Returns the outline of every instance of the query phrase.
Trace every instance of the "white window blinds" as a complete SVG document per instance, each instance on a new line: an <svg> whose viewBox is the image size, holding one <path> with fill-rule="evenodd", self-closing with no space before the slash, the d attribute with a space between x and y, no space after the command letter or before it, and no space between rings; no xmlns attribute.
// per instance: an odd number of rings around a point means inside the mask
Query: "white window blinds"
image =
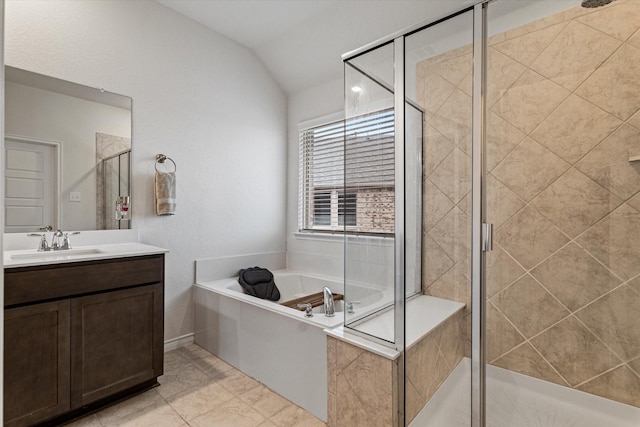
<svg viewBox="0 0 640 427"><path fill-rule="evenodd" d="M367 234L392 234L394 221L394 117L392 108L374 113L344 121L340 121L306 129L300 130L300 230L358 233Z"/></svg>

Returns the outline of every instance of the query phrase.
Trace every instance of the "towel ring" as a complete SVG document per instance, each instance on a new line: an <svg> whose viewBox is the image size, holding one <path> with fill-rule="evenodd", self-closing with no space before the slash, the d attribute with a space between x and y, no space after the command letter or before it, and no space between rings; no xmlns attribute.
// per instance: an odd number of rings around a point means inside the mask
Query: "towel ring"
<svg viewBox="0 0 640 427"><path fill-rule="evenodd" d="M167 160L169 160L172 164L173 162L174 170L173 172L176 172L177 168L177 166L173 159L163 154L157 154L156 157L155 171L159 171L157 167L158 163L163 164Z"/></svg>

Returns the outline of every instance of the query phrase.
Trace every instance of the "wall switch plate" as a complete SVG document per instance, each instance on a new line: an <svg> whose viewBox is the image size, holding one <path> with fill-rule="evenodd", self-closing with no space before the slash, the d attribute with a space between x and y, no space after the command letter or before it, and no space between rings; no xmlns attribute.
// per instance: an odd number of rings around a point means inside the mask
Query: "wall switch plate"
<svg viewBox="0 0 640 427"><path fill-rule="evenodd" d="M72 202L80 202L81 200L81 192L70 192L69 201Z"/></svg>

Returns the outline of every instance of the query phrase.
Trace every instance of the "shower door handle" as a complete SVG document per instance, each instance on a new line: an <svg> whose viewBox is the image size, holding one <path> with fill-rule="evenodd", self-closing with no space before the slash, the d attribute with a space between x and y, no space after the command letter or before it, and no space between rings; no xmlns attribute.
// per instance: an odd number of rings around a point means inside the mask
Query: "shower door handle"
<svg viewBox="0 0 640 427"><path fill-rule="evenodd" d="M482 223L482 252L489 252L493 250L493 224L489 223Z"/></svg>

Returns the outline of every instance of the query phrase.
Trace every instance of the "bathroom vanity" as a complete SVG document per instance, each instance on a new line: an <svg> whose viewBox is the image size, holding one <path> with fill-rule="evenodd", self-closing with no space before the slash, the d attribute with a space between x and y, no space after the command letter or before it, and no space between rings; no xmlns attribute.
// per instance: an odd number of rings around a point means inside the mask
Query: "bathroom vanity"
<svg viewBox="0 0 640 427"><path fill-rule="evenodd" d="M4 361L4 426L54 425L157 385L157 377L163 374L164 250L136 243L101 246L68 253L31 255L26 251L5 252Z"/></svg>

